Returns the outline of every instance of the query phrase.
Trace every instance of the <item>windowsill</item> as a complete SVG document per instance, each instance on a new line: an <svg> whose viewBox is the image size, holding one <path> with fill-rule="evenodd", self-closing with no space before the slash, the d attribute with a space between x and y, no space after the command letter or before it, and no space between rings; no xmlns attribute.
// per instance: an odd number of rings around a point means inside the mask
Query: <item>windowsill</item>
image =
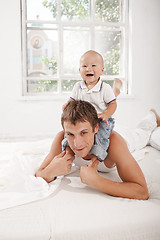
<svg viewBox="0 0 160 240"><path fill-rule="evenodd" d="M135 95L131 94L120 94L120 97L119 95L117 99L120 99L118 100L123 99L135 99Z"/></svg>
<svg viewBox="0 0 160 240"><path fill-rule="evenodd" d="M51 96L52 95L48 96L22 96L17 99L19 101L52 101L54 100L59 101L63 101L67 100L70 96L70 93L66 93L68 94L57 95ZM122 94L116 99L120 100L131 99L135 99L135 96L132 94Z"/></svg>
<svg viewBox="0 0 160 240"><path fill-rule="evenodd" d="M21 101L51 101L55 100L58 101L62 101L69 98L70 96L70 94L60 94L58 95L54 94L56 95L51 95L45 96L47 95L43 96L42 95L40 96L21 96L16 100Z"/></svg>

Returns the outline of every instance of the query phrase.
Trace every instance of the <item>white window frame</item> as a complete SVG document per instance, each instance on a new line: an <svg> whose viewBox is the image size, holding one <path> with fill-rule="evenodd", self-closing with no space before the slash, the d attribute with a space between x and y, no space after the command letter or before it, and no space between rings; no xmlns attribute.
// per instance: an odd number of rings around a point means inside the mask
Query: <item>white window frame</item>
<svg viewBox="0 0 160 240"><path fill-rule="evenodd" d="M82 27L88 27L91 29L90 34L90 49L95 49L94 43L95 33L94 28L97 26L102 26L109 27L113 26L123 28L124 40L123 44L124 50L123 63L125 67L123 75L107 75L107 80L112 80L114 76L114 78L119 78L123 81L123 85L125 90L122 94L124 96L129 96L131 93L131 82L129 74L129 0L122 0L123 8L123 21L120 23L101 22L95 21L94 16L94 0L90 0L91 4L90 5L91 20L86 22L78 21L74 22L70 21L61 21L60 10L60 0L58 1L57 8L57 20L50 21L30 20L26 20L26 0L21 0L21 11L22 41L22 77L23 81L22 86L22 96L52 96L57 97L61 96L68 95L68 93L62 92L61 89L62 80L81 80L80 75L64 75L63 72L63 28L71 26ZM57 80L58 84L58 92L47 92L31 93L27 91L27 80L38 80L41 78L35 78L27 77L27 54L26 50L27 42L26 44L27 34L27 23L52 24L58 24L58 36L59 42L58 40L59 45L58 50L58 72L57 77L47 77L47 80ZM101 79L104 80L106 79L106 76L102 76ZM40 28L34 27L34 30L39 30ZM43 28L43 30L47 30L47 28ZM51 28L48 29L51 30ZM40 79L43 80L43 78ZM45 79L46 81L46 76Z"/></svg>

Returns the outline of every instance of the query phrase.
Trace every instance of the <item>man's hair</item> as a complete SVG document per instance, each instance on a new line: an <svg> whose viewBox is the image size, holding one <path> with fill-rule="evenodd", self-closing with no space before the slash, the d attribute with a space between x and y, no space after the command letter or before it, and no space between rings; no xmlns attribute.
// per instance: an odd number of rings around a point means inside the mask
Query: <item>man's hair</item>
<svg viewBox="0 0 160 240"><path fill-rule="evenodd" d="M76 125L77 122L83 122L88 121L91 125L94 132L95 127L96 127L98 122L98 118L96 110L93 105L86 101L78 100L72 100L74 101L69 101L67 105L66 105L61 117L61 123L64 128L64 122L68 122L67 121L74 125Z"/></svg>

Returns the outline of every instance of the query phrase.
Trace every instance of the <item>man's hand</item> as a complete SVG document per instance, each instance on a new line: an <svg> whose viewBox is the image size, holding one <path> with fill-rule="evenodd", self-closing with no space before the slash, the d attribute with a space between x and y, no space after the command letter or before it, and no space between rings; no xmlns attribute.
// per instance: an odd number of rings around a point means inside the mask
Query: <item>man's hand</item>
<svg viewBox="0 0 160 240"><path fill-rule="evenodd" d="M100 161L98 161L96 156L93 156L90 161L89 165L85 165L81 166L80 171L80 176L82 183L89 185L94 187L94 183L99 175L98 174L97 169L99 162Z"/></svg>
<svg viewBox="0 0 160 240"><path fill-rule="evenodd" d="M38 177L42 177L48 182L54 181L55 177L64 175L70 172L71 168L72 168L72 164L75 157L70 153L68 153L65 151L59 154L60 155L55 156L48 166L44 169L40 171L37 171L36 176Z"/></svg>
<svg viewBox="0 0 160 240"><path fill-rule="evenodd" d="M50 168L54 167L54 172L56 176L59 176L64 175L70 172L74 158L74 156L69 153L65 153L67 152L65 151L61 153L55 157L54 158L51 162L50 164Z"/></svg>

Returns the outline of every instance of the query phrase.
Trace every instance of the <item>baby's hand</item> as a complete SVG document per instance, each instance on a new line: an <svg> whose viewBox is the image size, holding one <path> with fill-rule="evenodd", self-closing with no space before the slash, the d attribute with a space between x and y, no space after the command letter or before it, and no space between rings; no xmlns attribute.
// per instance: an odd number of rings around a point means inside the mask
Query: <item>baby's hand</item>
<svg viewBox="0 0 160 240"><path fill-rule="evenodd" d="M98 114L98 118L100 118L105 122L106 122L108 128L108 119L107 115L102 113L103 114Z"/></svg>

